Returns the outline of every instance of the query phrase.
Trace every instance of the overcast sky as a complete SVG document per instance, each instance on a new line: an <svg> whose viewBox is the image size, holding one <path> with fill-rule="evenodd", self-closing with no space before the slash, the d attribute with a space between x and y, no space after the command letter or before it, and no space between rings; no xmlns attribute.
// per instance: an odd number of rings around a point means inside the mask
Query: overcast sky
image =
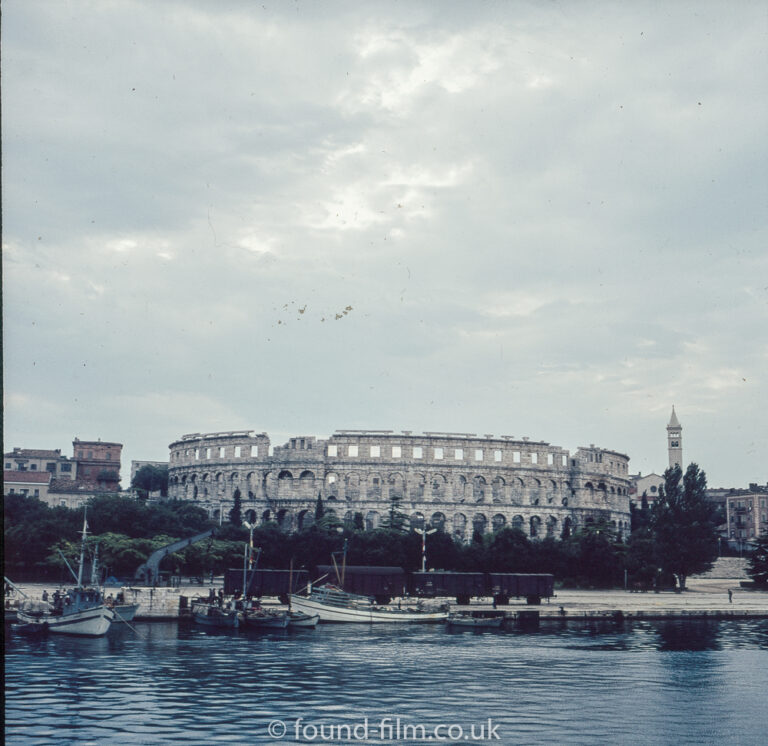
<svg viewBox="0 0 768 746"><path fill-rule="evenodd" d="M2 22L4 448L59 448L70 456L73 437L123 442L123 487L133 459L167 460L169 444L184 433L245 429L268 432L276 445L295 435L329 436L339 427L526 436L571 449L592 443L629 454L631 472L660 472L667 466L666 427L673 403L683 426L684 460L700 463L714 487L768 482L768 2L676 2L181 2L4 0Z"/></svg>

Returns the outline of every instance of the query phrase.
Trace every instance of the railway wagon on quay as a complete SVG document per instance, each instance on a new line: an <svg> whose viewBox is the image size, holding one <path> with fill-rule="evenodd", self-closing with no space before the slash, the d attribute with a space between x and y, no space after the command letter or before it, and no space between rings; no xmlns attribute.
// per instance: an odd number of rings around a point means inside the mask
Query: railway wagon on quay
<svg viewBox="0 0 768 746"><path fill-rule="evenodd" d="M474 598L493 597L497 605L507 605L511 598L525 598L528 604L538 604L542 599L554 596L554 577L550 574L465 572L434 571L409 573L398 567L318 565L309 572L305 570L270 570L262 569L246 572L247 596L278 596L283 603L287 603L289 593L301 592L311 579L313 583L332 583L342 585L347 592L374 597L378 604L387 604L394 598L408 595L420 598L454 598L459 605L466 605ZM243 569L230 569L225 574L224 592L229 595L241 591L243 584Z"/></svg>
<svg viewBox="0 0 768 746"><path fill-rule="evenodd" d="M307 570L255 569L245 571L246 596L258 597L267 596L278 597L282 603L287 603L289 594L299 592L305 588L309 581L309 574ZM243 591L243 568L227 570L224 575L224 594L229 595L234 595Z"/></svg>

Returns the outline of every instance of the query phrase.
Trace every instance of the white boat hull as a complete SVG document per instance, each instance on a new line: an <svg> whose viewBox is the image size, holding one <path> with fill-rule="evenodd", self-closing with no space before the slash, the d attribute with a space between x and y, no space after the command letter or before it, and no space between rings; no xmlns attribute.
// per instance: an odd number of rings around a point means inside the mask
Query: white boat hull
<svg viewBox="0 0 768 746"><path fill-rule="evenodd" d="M291 607L308 615L318 615L323 622L376 623L437 623L444 622L448 616L447 612L427 612L393 609L383 609L375 607L366 607L352 608L328 605L306 597L291 595Z"/></svg>
<svg viewBox="0 0 768 746"><path fill-rule="evenodd" d="M105 606L99 606L94 608L65 615L53 615L47 614L42 616L32 615L19 611L18 616L18 623L27 626L31 629L37 629L55 634L59 634L96 637L104 635L110 628L114 615L112 610Z"/></svg>
<svg viewBox="0 0 768 746"><path fill-rule="evenodd" d="M124 604L120 605L115 605L112 607L115 614L114 622L118 623L121 622L130 622L134 619L135 615L139 608L139 604Z"/></svg>

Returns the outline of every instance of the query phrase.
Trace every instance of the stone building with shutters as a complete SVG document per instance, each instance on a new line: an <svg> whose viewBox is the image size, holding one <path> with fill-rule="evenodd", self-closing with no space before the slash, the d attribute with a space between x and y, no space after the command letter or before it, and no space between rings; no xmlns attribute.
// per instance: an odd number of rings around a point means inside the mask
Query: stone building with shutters
<svg viewBox="0 0 768 746"><path fill-rule="evenodd" d="M399 498L399 510L409 517L412 528L428 524L468 541L475 531L490 532L506 525L521 528L530 538L559 537L591 522L606 521L625 539L630 529L628 455L590 445L571 453L564 448L526 438L460 433L372 430L338 430L326 440L308 436L290 438L286 444L273 447L267 434L247 431L186 434L170 445L169 497L194 501L216 518L226 517L239 490L244 517L251 522L275 521L286 530L298 530L312 523L318 495L322 496L326 513L350 523L359 512L367 529L376 528L389 511L392 498Z"/></svg>

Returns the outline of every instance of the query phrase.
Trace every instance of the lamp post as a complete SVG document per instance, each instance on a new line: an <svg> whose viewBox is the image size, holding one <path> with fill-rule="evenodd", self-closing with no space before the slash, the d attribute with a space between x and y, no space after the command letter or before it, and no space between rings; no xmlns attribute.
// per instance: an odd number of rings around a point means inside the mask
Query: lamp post
<svg viewBox="0 0 768 746"><path fill-rule="evenodd" d="M426 524L424 529L414 528L415 532L416 532L422 536L422 572L426 572L426 535L431 534L436 532L438 529L434 528L427 530Z"/></svg>
<svg viewBox="0 0 768 746"><path fill-rule="evenodd" d="M252 569L253 561L252 555L253 551L253 536L254 526L247 521L243 521L243 525L249 530L249 542L244 551L243 576L243 600L246 596L246 557L247 561L248 569Z"/></svg>

